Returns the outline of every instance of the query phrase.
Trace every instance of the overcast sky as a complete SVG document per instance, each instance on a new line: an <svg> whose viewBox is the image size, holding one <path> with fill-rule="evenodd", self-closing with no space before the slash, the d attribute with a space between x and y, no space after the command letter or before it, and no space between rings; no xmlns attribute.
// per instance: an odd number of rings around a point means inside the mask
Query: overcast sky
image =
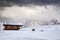
<svg viewBox="0 0 60 40"><path fill-rule="evenodd" d="M13 21L19 21L24 22L26 20L34 20L45 21L49 21L53 19L56 19L60 21L60 0L0 0L0 22L3 22L8 21L6 22Z"/></svg>

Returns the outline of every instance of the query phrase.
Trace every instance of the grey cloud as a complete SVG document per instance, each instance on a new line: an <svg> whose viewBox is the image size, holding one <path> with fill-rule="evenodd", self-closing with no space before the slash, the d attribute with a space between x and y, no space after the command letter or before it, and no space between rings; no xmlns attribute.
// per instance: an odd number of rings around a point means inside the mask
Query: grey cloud
<svg viewBox="0 0 60 40"><path fill-rule="evenodd" d="M7 6L11 6L16 4L21 6L22 5L27 5L31 4L38 5L51 5L51 4L55 5L59 5L60 4L60 0L0 0L0 6L4 7Z"/></svg>
<svg viewBox="0 0 60 40"><path fill-rule="evenodd" d="M3 13L0 13L0 22L2 22L2 21L9 21L9 20L12 20L13 19L18 21L18 20L23 20L24 21L24 19L28 19L28 18L33 19L33 18L38 20L39 19L40 20L41 19L41 20L45 20L46 19L46 20L50 20L56 18L60 20L60 14L59 13L60 13L60 8L57 7L56 9L54 5L60 5L60 0L0 0L0 12L1 10L4 10ZM33 4L33 6L32 7L25 7L25 5ZM6 7L5 10L4 10L4 7ZM19 5L19 6L15 6L15 5ZM45 5L48 5L45 7ZM55 11L55 9L57 10ZM44 5L42 6L42 5ZM50 6L50 5L52 5ZM35 13L37 13L35 14ZM2 15L2 14L4 14ZM7 16L5 17L5 16ZM18 16L16 17L16 16ZM44 18L46 18L44 19ZM23 5L24 5L24 6ZM41 6L40 6L41 5ZM22 6L22 7L21 7ZM58 10L58 11L57 11ZM40 12L41 11L41 12ZM34 15L34 16L33 16ZM4 17L3 16L4 16ZM10 19L11 18L11 19Z"/></svg>

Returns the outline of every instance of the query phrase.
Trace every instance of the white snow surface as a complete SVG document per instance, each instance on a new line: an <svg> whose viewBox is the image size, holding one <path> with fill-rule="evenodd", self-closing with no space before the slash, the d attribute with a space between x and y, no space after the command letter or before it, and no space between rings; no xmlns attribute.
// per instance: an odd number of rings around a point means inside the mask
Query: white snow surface
<svg viewBox="0 0 60 40"><path fill-rule="evenodd" d="M60 25L48 25L46 26L34 27L23 28L20 30L0 30L0 40L60 40ZM35 29L35 31L32 31L32 29ZM41 31L42 30L44 31Z"/></svg>

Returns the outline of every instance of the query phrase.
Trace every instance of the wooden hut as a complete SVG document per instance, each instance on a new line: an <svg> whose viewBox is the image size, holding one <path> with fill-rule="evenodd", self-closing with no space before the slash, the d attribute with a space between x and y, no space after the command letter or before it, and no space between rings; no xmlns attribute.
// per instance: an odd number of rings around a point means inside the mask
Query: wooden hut
<svg viewBox="0 0 60 40"><path fill-rule="evenodd" d="M24 25L18 24L3 24L4 28L4 30L17 30L22 29L20 28Z"/></svg>

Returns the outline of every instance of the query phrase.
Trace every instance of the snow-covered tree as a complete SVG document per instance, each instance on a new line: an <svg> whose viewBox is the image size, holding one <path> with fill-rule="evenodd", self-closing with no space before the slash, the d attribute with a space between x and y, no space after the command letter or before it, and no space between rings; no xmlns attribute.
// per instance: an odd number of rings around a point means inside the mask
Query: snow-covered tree
<svg viewBox="0 0 60 40"><path fill-rule="evenodd" d="M58 24L60 24L60 22L58 20L54 19L52 20L51 21L52 26L53 25Z"/></svg>
<svg viewBox="0 0 60 40"><path fill-rule="evenodd" d="M45 21L41 22L43 21L35 20L26 20L25 25L25 27L36 27L44 25L49 25L49 22Z"/></svg>

